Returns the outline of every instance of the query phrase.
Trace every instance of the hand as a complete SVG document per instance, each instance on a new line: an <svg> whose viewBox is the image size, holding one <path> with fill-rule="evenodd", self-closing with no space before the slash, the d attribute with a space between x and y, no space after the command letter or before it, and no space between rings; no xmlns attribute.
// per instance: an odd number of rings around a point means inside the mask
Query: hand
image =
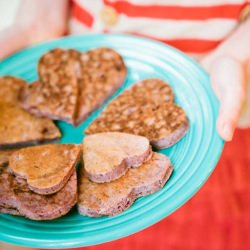
<svg viewBox="0 0 250 250"><path fill-rule="evenodd" d="M246 80L245 76L244 65L239 61L230 56L218 56L212 53L200 61L202 66L210 73L211 84L214 91L220 103L220 107L219 114L217 121L217 130L219 134L225 141L229 141L232 139L234 131L238 123L240 116L243 104L245 100L246 96Z"/></svg>
<svg viewBox="0 0 250 250"><path fill-rule="evenodd" d="M14 24L5 30L0 33L0 60L9 55L23 48L36 43L61 36L65 33L66 29L67 10L68 4L67 0L42 0L22 0L22 4L20 4L19 10L18 10Z"/></svg>
<svg viewBox="0 0 250 250"><path fill-rule="evenodd" d="M237 28L233 31L229 37L224 41L212 52L203 59L202 58L201 63L210 74L212 87L220 102L220 106L219 115L217 121L217 129L219 134L224 140L229 141L232 139L234 130L238 123L240 117L243 104L246 98L246 82L247 62L249 62L250 56L249 43L250 45L250 17L237 25ZM246 116L241 121L245 128L249 122Z"/></svg>

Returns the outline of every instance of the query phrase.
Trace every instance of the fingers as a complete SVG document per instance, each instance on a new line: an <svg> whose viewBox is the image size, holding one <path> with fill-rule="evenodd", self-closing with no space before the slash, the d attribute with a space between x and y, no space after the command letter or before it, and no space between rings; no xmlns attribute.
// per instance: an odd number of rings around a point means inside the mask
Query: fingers
<svg viewBox="0 0 250 250"><path fill-rule="evenodd" d="M245 65L246 83L246 97L241 114L239 122L237 125L237 127L242 128L249 128L250 126L250 57L249 59Z"/></svg>
<svg viewBox="0 0 250 250"><path fill-rule="evenodd" d="M18 50L23 48L27 46L28 44L28 38L26 32L19 27L17 26L11 26L11 27L4 30L0 32L0 60L10 55Z"/></svg>
<svg viewBox="0 0 250 250"><path fill-rule="evenodd" d="M246 83L243 67L240 62L230 57L224 57L219 58L215 60L211 66L210 72L211 74L211 83L215 93L220 101L220 106L219 115L217 121L217 130L219 134L224 140L229 141L232 139L235 128L239 120L243 103L245 99L245 95Z"/></svg>

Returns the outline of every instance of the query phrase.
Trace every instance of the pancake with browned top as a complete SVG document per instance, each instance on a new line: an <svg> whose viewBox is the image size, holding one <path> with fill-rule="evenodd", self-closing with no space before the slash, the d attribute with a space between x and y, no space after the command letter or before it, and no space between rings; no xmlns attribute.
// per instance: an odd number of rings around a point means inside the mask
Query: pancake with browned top
<svg viewBox="0 0 250 250"><path fill-rule="evenodd" d="M28 113L21 108L18 99L19 94L26 85L25 81L15 77L8 76L0 78L0 143L0 148L3 149L14 147L18 147L31 145L54 140L61 138L61 133L55 125L50 119L37 117Z"/></svg>
<svg viewBox="0 0 250 250"><path fill-rule="evenodd" d="M23 108L29 112L41 116L48 117L54 120L63 120L70 123L74 123L74 121L76 110L78 94L79 93L78 86L78 80L81 75L80 56L81 56L80 52L73 50L65 50L58 48L48 52L42 56L38 63L38 67L39 81L33 83L26 86L20 98Z"/></svg>
<svg viewBox="0 0 250 250"><path fill-rule="evenodd" d="M135 200L137 198L157 191L163 187L173 171L169 158L164 155L154 152L152 158L137 168L130 168L125 175L118 179L109 183L95 183L89 180L83 167L80 170L80 176L78 182L78 210L80 214L95 217L106 215L112 216L121 212L130 207Z"/></svg>
<svg viewBox="0 0 250 250"><path fill-rule="evenodd" d="M82 75L81 79L79 81L79 92L78 109L75 123L80 124L90 114L104 103L124 82L127 74L127 70L124 62L122 58L115 50L108 48L98 48L86 52L81 55Z"/></svg>
<svg viewBox="0 0 250 250"><path fill-rule="evenodd" d="M57 48L46 53L40 60L38 64L38 71L40 80L29 85L25 88L20 98L23 108L28 111L36 115L48 117L55 120L63 120L72 124L77 125L87 118L91 113L99 107L122 85L126 78L127 70L122 58L116 51L108 48L98 48L82 53L72 49L68 50Z"/></svg>
<svg viewBox="0 0 250 250"><path fill-rule="evenodd" d="M167 83L162 80L153 78L144 80L134 85L124 92L111 102L108 105L97 119L89 126L85 132L89 134L112 131L124 132L144 136L148 138L153 146L159 149L170 147L183 137L189 129L189 123L187 117L183 109L177 105L173 103L174 97L171 87Z"/></svg>
<svg viewBox="0 0 250 250"><path fill-rule="evenodd" d="M127 169L131 167L138 167L144 162L150 159L152 152L151 147L147 138L140 136L133 135L125 133L113 132L109 132L105 133L101 133L87 136L84 140L83 145L83 155L84 167L89 178L94 182L102 183L105 182L109 182L119 178L126 173Z"/></svg>
<svg viewBox="0 0 250 250"><path fill-rule="evenodd" d="M74 172L81 155L81 145L65 144L52 144L50 145L45 145L26 148L15 151L9 158L9 166L15 175L26 180L29 188L36 193L45 195L55 193L59 191L68 181L73 172Z"/></svg>

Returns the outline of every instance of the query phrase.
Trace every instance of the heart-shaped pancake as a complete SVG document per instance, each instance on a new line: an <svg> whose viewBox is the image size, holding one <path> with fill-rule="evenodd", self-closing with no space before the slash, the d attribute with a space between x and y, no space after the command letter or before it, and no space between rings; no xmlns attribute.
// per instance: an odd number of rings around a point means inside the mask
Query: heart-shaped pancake
<svg viewBox="0 0 250 250"><path fill-rule="evenodd" d="M12 147L26 146L43 142L51 141L60 138L61 134L57 127L55 125L50 119L37 117L23 110L20 106L18 99L18 97L23 88L25 88L26 84L22 79L17 78L9 76L0 78L0 143L0 148L4 149Z"/></svg>
<svg viewBox="0 0 250 250"><path fill-rule="evenodd" d="M51 118L57 120L63 120L72 124L77 125L81 123L89 115L100 106L122 85L126 78L127 70L122 58L116 51L108 48L100 48L81 53L75 50L65 50L58 48L45 53L40 60L38 64L39 81L33 83L26 87L21 96L20 100L24 109L34 114Z"/></svg>
<svg viewBox="0 0 250 250"><path fill-rule="evenodd" d="M50 194L58 192L67 182L72 174L75 170L76 164L78 163L81 153L81 148L79 145L67 144L52 144L46 145L25 148L16 151L10 156L9 161L9 165L15 175L26 180L29 188L36 193L41 194Z"/></svg>
<svg viewBox="0 0 250 250"><path fill-rule="evenodd" d="M129 167L135 167L140 165L151 157L152 151L148 139L144 137L124 133L114 132L109 132L105 133L102 133L90 135L85 138L83 144L83 156L84 166L87 174L90 179L94 182L102 183L112 181L124 175Z"/></svg>
<svg viewBox="0 0 250 250"><path fill-rule="evenodd" d="M77 198L77 179L76 172L75 170L65 185L61 190L54 194L48 195L41 195L33 192L29 188L25 180L14 175L8 165L8 160L6 160L4 165L0 163L0 212L15 215L25 216L26 217L35 220L49 220L57 218L64 215L69 212L72 207L76 204ZM10 151L0 151L0 158L8 159Z"/></svg>
<svg viewBox="0 0 250 250"><path fill-rule="evenodd" d="M80 177L78 181L78 210L80 214L95 217L106 215L111 216L120 213L132 205L136 198L155 192L162 188L170 176L173 170L169 158L164 155L154 152L152 158L137 168L130 168L125 175L118 179L109 183L95 183L89 180L83 167L80 170Z"/></svg>
<svg viewBox="0 0 250 250"><path fill-rule="evenodd" d="M171 87L167 83L162 80L153 78L141 81L125 91L114 100L110 102L101 114L86 130L86 134L91 134L103 132L113 131L129 133L144 136L148 138L153 146L159 149L170 147L183 137L186 133L189 126L189 122L183 109L177 105L173 103L174 97Z"/></svg>

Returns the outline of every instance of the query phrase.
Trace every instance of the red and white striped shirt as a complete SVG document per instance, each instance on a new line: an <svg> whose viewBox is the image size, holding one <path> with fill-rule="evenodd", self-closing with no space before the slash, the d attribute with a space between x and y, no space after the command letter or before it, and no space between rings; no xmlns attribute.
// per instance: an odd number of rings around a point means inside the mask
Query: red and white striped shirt
<svg viewBox="0 0 250 250"><path fill-rule="evenodd" d="M236 27L243 15L249 13L250 5L249 0L73 0L72 16L70 24L70 29L71 33L100 33L107 32L136 34L162 41L175 47L185 52L195 54L202 54L212 50L222 42Z"/></svg>

